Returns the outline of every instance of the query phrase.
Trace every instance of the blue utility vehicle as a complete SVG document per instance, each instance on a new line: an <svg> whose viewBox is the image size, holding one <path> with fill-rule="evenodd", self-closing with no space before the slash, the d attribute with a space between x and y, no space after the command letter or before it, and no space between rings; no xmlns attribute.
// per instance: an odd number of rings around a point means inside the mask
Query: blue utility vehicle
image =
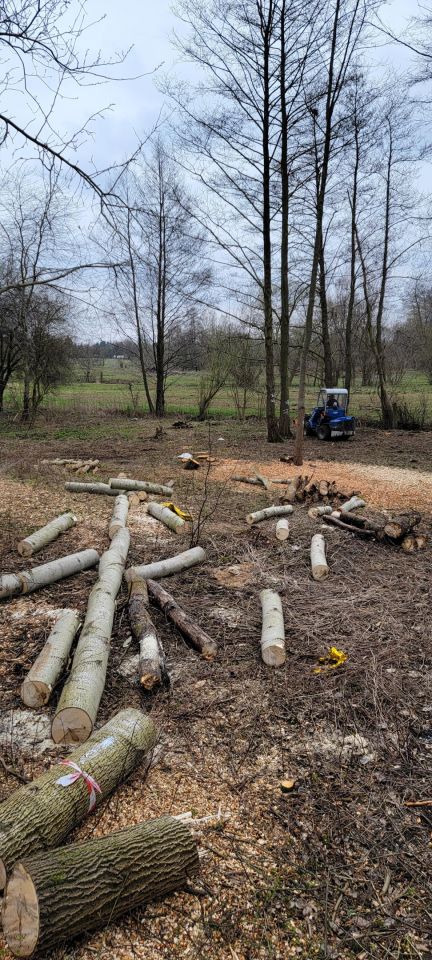
<svg viewBox="0 0 432 960"><path fill-rule="evenodd" d="M305 415L305 432L307 436L315 436L320 440L328 440L335 437L346 439L355 435L355 418L348 415L348 390L344 388L321 388L318 397L317 405L309 416Z"/></svg>

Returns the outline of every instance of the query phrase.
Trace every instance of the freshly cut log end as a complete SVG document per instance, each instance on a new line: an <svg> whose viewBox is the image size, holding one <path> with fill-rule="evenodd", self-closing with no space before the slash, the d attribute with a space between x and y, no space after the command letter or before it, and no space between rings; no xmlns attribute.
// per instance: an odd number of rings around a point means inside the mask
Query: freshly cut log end
<svg viewBox="0 0 432 960"><path fill-rule="evenodd" d="M54 718L51 730L51 736L55 743L63 743L67 744L84 743L91 735L93 728L93 723L89 715L85 710L75 707L68 707L61 710Z"/></svg>
<svg viewBox="0 0 432 960"><path fill-rule="evenodd" d="M70 650L79 625L79 614L73 610L64 610L60 615L49 635L48 639L41 652L28 674L21 687L21 696L24 703L31 708L39 708L47 703L57 680L66 666Z"/></svg>
<svg viewBox="0 0 432 960"><path fill-rule="evenodd" d="M333 511L331 506L324 506L312 507L308 512L308 516L312 519L316 519L320 517L328 515L332 515Z"/></svg>
<svg viewBox="0 0 432 960"><path fill-rule="evenodd" d="M409 554L418 552L426 549L427 545L427 536L423 535L417 535L411 534L404 537L401 544L402 548L405 552Z"/></svg>
<svg viewBox="0 0 432 960"><path fill-rule="evenodd" d="M21 541L18 545L17 549L19 554L24 557L30 557L58 538L62 532L66 531L75 525L77 520L73 513L67 512L56 518Z"/></svg>
<svg viewBox="0 0 432 960"><path fill-rule="evenodd" d="M287 516L293 513L293 507L290 505L282 505L278 506L272 506L259 511L253 512L246 516L246 521L249 525L253 525L259 522L277 517Z"/></svg>
<svg viewBox="0 0 432 960"><path fill-rule="evenodd" d="M170 509L152 501L148 506L148 514L162 523L169 529L175 533L180 534L185 532L186 525L184 520Z"/></svg>
<svg viewBox="0 0 432 960"><path fill-rule="evenodd" d="M285 635L283 615L281 600L278 594L268 589L261 591L260 596L262 611L262 625L261 646L262 658L265 663L270 666L282 666L286 659L285 642Z"/></svg>
<svg viewBox="0 0 432 960"><path fill-rule="evenodd" d="M314 580L320 581L326 578L330 571L326 559L326 546L324 536L317 534L312 537L310 553L312 572L312 576Z"/></svg>
<svg viewBox="0 0 432 960"><path fill-rule="evenodd" d="M30 957L37 949L39 956L58 944L101 926L154 899L162 897L184 886L188 880L199 872L199 858L197 844L185 821L171 817L163 817L80 844L74 844L45 853L16 864L8 884L3 906L3 928L9 949L18 957Z"/></svg>
<svg viewBox="0 0 432 960"><path fill-rule="evenodd" d="M199 547L195 547L169 558L149 564L130 568L126 571L125 578L129 584L135 577L140 577L146 580L152 579L156 580L163 577L174 575L192 567L204 561L206 557L205 549Z"/></svg>
<svg viewBox="0 0 432 960"><path fill-rule="evenodd" d="M405 536L412 535L414 528L421 522L421 516L418 514L407 514L394 518L385 523L384 532L390 539L398 540Z"/></svg>
<svg viewBox="0 0 432 960"><path fill-rule="evenodd" d="M341 507L341 513L347 513L353 510L362 508L366 507L366 502L358 497L354 495L351 499L344 503Z"/></svg>
<svg viewBox="0 0 432 960"><path fill-rule="evenodd" d="M288 539L290 533L289 524L288 520L282 518L277 522L275 531L276 537L279 541L284 541Z"/></svg>

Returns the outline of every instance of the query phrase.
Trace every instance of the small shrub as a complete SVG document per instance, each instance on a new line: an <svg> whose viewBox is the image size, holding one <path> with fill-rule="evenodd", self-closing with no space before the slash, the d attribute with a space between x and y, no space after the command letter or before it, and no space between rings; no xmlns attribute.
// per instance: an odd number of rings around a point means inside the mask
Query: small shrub
<svg viewBox="0 0 432 960"><path fill-rule="evenodd" d="M416 405L411 405L404 399L394 401L393 405L394 413L395 425L398 429L416 431L421 431L427 429L429 425L427 419L427 396L423 394Z"/></svg>

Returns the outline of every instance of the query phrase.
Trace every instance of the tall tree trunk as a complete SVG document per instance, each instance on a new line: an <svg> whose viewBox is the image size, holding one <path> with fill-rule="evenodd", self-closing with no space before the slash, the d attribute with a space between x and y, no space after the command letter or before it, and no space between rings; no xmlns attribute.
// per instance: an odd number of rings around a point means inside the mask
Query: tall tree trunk
<svg viewBox="0 0 432 960"><path fill-rule="evenodd" d="M156 364L156 414L159 418L165 415L165 368L164 364L165 354L165 310L166 288L166 251L165 230L163 173L159 163L159 182L160 186L159 207L159 222L158 226L159 232L158 271L157 314L156 320L157 324L157 331L155 356Z"/></svg>
<svg viewBox="0 0 432 960"><path fill-rule="evenodd" d="M321 225L320 238L319 265L319 293L321 316L322 337L323 343L324 367L324 373L325 385L329 387L333 386L333 367L331 343L329 329L329 322L326 279L325 254L323 231Z"/></svg>
<svg viewBox="0 0 432 960"><path fill-rule="evenodd" d="M154 414L154 406L149 387L146 368L144 345L141 328L136 275L130 228L130 221L131 213L128 209L127 226L127 236L132 285L132 290L135 324L137 336L139 357L144 389L150 414Z"/></svg>
<svg viewBox="0 0 432 960"><path fill-rule="evenodd" d="M288 121L286 97L286 60L285 37L285 0L283 0L281 10L280 57L280 87L281 109L281 304L280 327L280 394L279 431L281 438L288 438L292 436L290 421L289 392L289 324L290 320L289 305L289 181L288 158Z"/></svg>
<svg viewBox="0 0 432 960"><path fill-rule="evenodd" d="M271 186L270 165L270 40L273 28L274 5L271 0L266 16L260 7L261 24L263 39L263 119L262 134L263 168L262 182L263 194L262 221L263 251L263 285L264 319L265 360L266 380L266 405L267 437L269 443L278 442L281 438L279 432L276 411L275 380L274 373L273 318L272 289L271 213L270 190Z"/></svg>
<svg viewBox="0 0 432 960"><path fill-rule="evenodd" d="M356 227L357 213L358 179L360 160L360 153L359 130L357 118L357 114L355 113L354 121L355 143L355 162L354 166L352 196L348 195L351 211L351 236L350 240L351 244L350 261L350 288L345 331L345 387L350 393L353 370L352 343L352 328L355 302L356 284Z"/></svg>

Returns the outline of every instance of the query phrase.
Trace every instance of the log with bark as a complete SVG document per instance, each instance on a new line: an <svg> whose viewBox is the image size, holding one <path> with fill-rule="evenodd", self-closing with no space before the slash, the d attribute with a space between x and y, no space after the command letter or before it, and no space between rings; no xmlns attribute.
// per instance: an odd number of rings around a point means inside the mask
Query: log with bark
<svg viewBox="0 0 432 960"><path fill-rule="evenodd" d="M6 598L29 593L85 570L92 568L99 562L99 555L96 550L87 549L77 553L68 555L31 569L22 571L17 574L5 574L0 577L0 599Z"/></svg>
<svg viewBox="0 0 432 960"><path fill-rule="evenodd" d="M384 534L394 540L400 540L406 536L411 535L414 529L421 521L421 515L417 514L404 514L394 518L385 522L384 529Z"/></svg>
<svg viewBox="0 0 432 960"><path fill-rule="evenodd" d="M151 579L147 581L149 593L151 597L168 618L172 621L182 634L201 655L207 660L213 660L217 653L217 646L214 640L210 638L192 618L184 611L170 594L158 583Z"/></svg>
<svg viewBox="0 0 432 960"><path fill-rule="evenodd" d="M151 482L134 480L135 479L123 478L111 478L109 481L110 486L113 490L132 491L144 491L147 493L157 494L170 496L174 493L172 487L161 484L156 484Z"/></svg>
<svg viewBox="0 0 432 960"><path fill-rule="evenodd" d="M260 592L260 597L262 609L262 623L261 646L262 659L268 666L280 666L284 663L286 658L285 643L285 635L283 615L281 600L278 594L271 590L267 589Z"/></svg>
<svg viewBox="0 0 432 960"><path fill-rule="evenodd" d="M287 519L283 518L277 522L275 532L276 538L280 541L284 541L288 539L290 531L289 527L289 523Z"/></svg>
<svg viewBox="0 0 432 960"><path fill-rule="evenodd" d="M119 529L125 528L127 524L129 505L128 497L124 494L119 494L116 498L112 515L109 527L109 537L111 541Z"/></svg>
<svg viewBox="0 0 432 960"><path fill-rule="evenodd" d="M248 484L250 485L261 486L260 480L256 476L252 476L234 475L232 478L233 481L236 482Z"/></svg>
<svg viewBox="0 0 432 960"><path fill-rule="evenodd" d="M82 773L93 778L101 792L95 791L95 807L99 805L129 774L147 753L155 747L157 740L157 732L152 720L140 710L128 709L120 712L93 734L89 742L81 746L68 756L66 763L57 763L34 781L21 787L0 805L0 889L4 887L7 875L17 860L41 850L57 847L64 839L89 813L91 783L81 775L67 786L63 786L57 782L66 775L79 772L68 764L74 763Z"/></svg>
<svg viewBox="0 0 432 960"><path fill-rule="evenodd" d="M62 692L52 726L52 737L56 743L84 742L91 735L105 684L116 598L120 588L130 542L130 536L127 528L121 528L115 534L107 551L102 555L99 566L98 578L89 595L84 624L74 657L71 672Z"/></svg>
<svg viewBox="0 0 432 960"><path fill-rule="evenodd" d="M205 549L199 547L195 547L169 558L152 563L129 568L126 572L125 578L128 583L137 575L145 579L158 579L167 576L174 575L192 567L204 561L206 557Z"/></svg>
<svg viewBox="0 0 432 960"><path fill-rule="evenodd" d="M26 705L32 708L39 708L47 703L58 679L65 669L73 642L79 626L79 616L76 610L64 609L58 618L48 637L47 641L24 681L21 687L21 698Z"/></svg>
<svg viewBox="0 0 432 960"><path fill-rule="evenodd" d="M251 513L246 517L246 521L249 525L253 525L257 523L265 520L289 515L293 513L293 507L290 505L277 505L262 509L262 510Z"/></svg>
<svg viewBox="0 0 432 960"><path fill-rule="evenodd" d="M332 514L332 507L329 505L321 505L323 506L314 507L310 508L308 512L308 516L312 519L317 519L317 518Z"/></svg>
<svg viewBox="0 0 432 960"><path fill-rule="evenodd" d="M263 475L259 473L256 473L256 477L259 483L268 491L271 487L271 482L268 478Z"/></svg>
<svg viewBox="0 0 432 960"><path fill-rule="evenodd" d="M312 537L310 552L312 576L314 580L320 581L328 576L329 572L329 568L326 559L326 546L324 537L320 534L317 534Z"/></svg>
<svg viewBox="0 0 432 960"><path fill-rule="evenodd" d="M401 545L404 552L409 553L413 553L425 550L427 546L428 539L426 535L422 534L418 534L417 536L413 534L409 534L403 538Z"/></svg>
<svg viewBox="0 0 432 960"><path fill-rule="evenodd" d="M185 520L168 508L158 503L152 502L148 506L148 514L162 523L170 530L177 534L181 534L185 532L186 527Z"/></svg>
<svg viewBox="0 0 432 960"><path fill-rule="evenodd" d="M81 482L69 481L65 483L65 488L68 492L79 493L85 493L99 495L118 496L120 492L125 492L117 488L115 489L108 484L100 482Z"/></svg>
<svg viewBox="0 0 432 960"><path fill-rule="evenodd" d="M129 619L132 632L139 645L140 652L139 665L140 684L147 690L151 690L155 686L161 683L167 675L164 652L148 610L149 601L147 581L140 577L134 577L130 582L130 590L128 602Z"/></svg>
<svg viewBox="0 0 432 960"><path fill-rule="evenodd" d="M59 516L18 543L17 549L19 554L26 558L33 555L58 538L62 532L66 531L76 524L77 519L72 512L67 512Z"/></svg>
<svg viewBox="0 0 432 960"><path fill-rule="evenodd" d="M341 515L337 515L338 511L329 516L325 515L323 518L324 522L331 525L348 532L354 533L360 537L366 539L370 539L376 536L376 531L365 528L356 524L352 524L343 520Z"/></svg>
<svg viewBox="0 0 432 960"><path fill-rule="evenodd" d="M114 832L106 836L39 854L16 864L8 883L2 913L4 934L9 948L16 957L29 957L37 950L39 955L83 933L108 924L129 911L184 887L190 878L199 873L199 857L197 843L185 821L174 817L165 816Z"/></svg>
<svg viewBox="0 0 432 960"><path fill-rule="evenodd" d="M366 502L357 496L353 496L352 498L343 504L340 509L342 513L347 513L356 509L363 508L366 506Z"/></svg>
<svg viewBox="0 0 432 960"><path fill-rule="evenodd" d="M142 503L147 501L149 495L144 491L138 491L134 492L129 492L128 495L129 506L132 507L138 506Z"/></svg>

